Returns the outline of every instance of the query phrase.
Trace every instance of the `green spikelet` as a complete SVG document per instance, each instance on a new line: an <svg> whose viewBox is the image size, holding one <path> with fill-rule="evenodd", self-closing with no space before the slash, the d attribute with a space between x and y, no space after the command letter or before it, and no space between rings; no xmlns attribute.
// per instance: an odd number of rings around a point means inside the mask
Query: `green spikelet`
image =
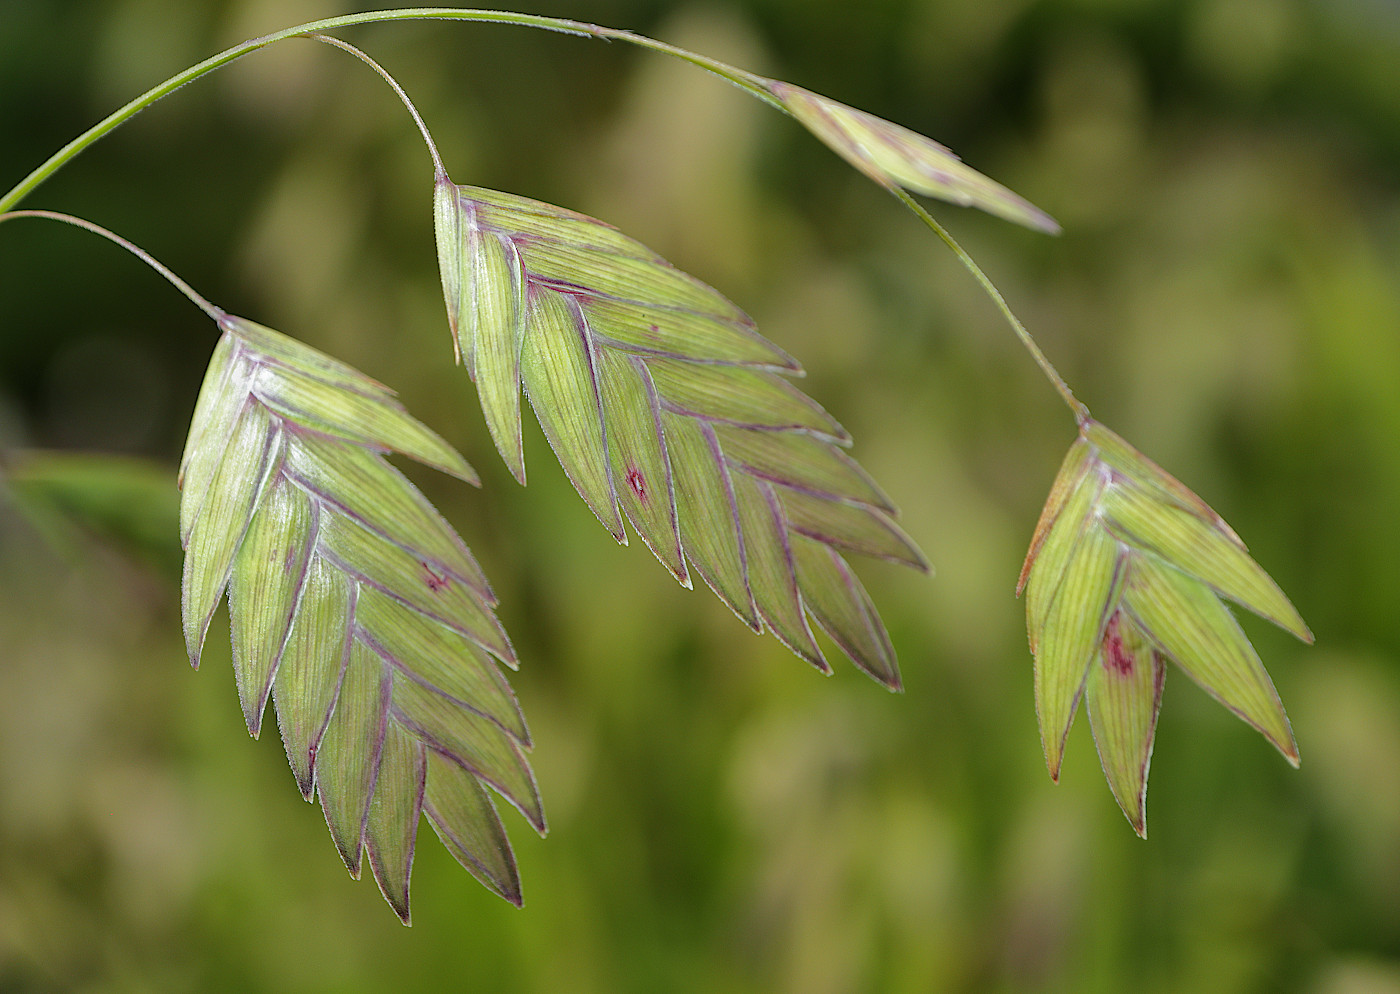
<svg viewBox="0 0 1400 994"><path fill-rule="evenodd" d="M1058 778L1065 741L1080 699L1086 699L1103 770L1134 831L1145 836L1145 790L1166 659L1174 663L1204 689L1264 735L1295 767L1298 750L1282 704L1257 654L1221 598L1231 600L1310 643L1312 636L1296 610L1225 522L1197 496L1101 424L1086 420L1060 471L1035 532L1018 587L1026 596L1029 640L1034 657L1037 708L1045 756L1052 778Z"/></svg>
<svg viewBox="0 0 1400 994"><path fill-rule="evenodd" d="M497 664L516 663L484 574L460 538L414 486L383 458L393 450L472 483L476 474L449 445L405 412L391 391L357 371L271 330L237 318L223 318L222 333L201 392L182 465L181 519L186 555L182 589L187 646L196 666L214 610L227 590L237 688L248 730L257 737L271 695L291 766L303 797L319 796L335 844L352 876L359 876L364 852L387 901L406 924L409 920L409 879L420 814L426 814L453 854L481 881L514 904L522 900L512 854L484 783L498 791L543 834L544 812L525 753L530 741L519 707Z"/></svg>
<svg viewBox="0 0 1400 994"><path fill-rule="evenodd" d="M818 669L829 670L808 623L813 618L860 668L893 690L901 685L890 641L873 607L840 552L873 555L928 570L923 554L896 523L890 500L843 450L850 440L842 427L789 380L801 371L793 359L758 335L750 318L727 299L610 226L580 214L512 195L455 184L440 175L435 194L438 247L448 314L457 354L476 383L487 425L508 468L524 483L519 395L522 387L560 463L588 505L619 542L627 542L624 518L680 583L690 587L694 570L754 631L768 630Z"/></svg>

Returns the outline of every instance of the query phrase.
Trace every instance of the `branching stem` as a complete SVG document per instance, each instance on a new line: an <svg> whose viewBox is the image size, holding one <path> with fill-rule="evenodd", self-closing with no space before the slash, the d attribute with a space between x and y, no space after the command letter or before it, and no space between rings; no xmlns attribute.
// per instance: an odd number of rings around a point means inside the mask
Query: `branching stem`
<svg viewBox="0 0 1400 994"><path fill-rule="evenodd" d="M224 312L198 293L186 282L140 247L104 227L79 217L62 213L44 210L20 210L0 213L0 223L13 219L26 217L47 219L61 222L87 230L109 240L130 252L162 276L217 323L222 321L226 316Z"/></svg>
<svg viewBox="0 0 1400 994"><path fill-rule="evenodd" d="M426 141L438 176L446 174L439 153L420 114L397 81L373 59L353 46L323 32L367 23L418 20L452 20L525 26L605 40L617 40L679 58L719 76L785 113L787 109L771 94L763 78L714 59L636 33L573 20L503 11L454 8L407 8L350 14L301 24L236 45L169 78L123 106L63 147L0 198L0 220L17 216L45 216L86 227L128 248L157 269L209 314L217 314L216 309L139 248L104 229L76 218L39 211L10 211L32 191L89 146L168 94L212 71L277 42L296 37L308 37L341 48L365 62L386 80L406 106ZM906 191L895 188L894 193L948 246L997 306L1013 331L1082 425L1089 417L1087 408L1075 398L1071 390L988 277L951 235Z"/></svg>
<svg viewBox="0 0 1400 994"><path fill-rule="evenodd" d="M566 19L502 11L454 8L406 8L357 13L305 23L238 44L177 74L135 98L68 143L0 198L0 212L11 210L41 184L82 151L154 103L187 84L246 55L280 41L368 23L419 20L450 20L506 24L530 27L587 37L622 41L683 59L718 75L768 103L779 106L763 85L762 78L713 59L631 32Z"/></svg>

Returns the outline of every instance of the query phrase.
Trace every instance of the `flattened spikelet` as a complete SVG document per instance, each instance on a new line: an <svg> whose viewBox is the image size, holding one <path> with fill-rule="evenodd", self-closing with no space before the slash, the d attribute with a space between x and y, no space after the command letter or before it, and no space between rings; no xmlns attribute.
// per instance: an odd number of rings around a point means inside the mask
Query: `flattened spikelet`
<svg viewBox="0 0 1400 994"><path fill-rule="evenodd" d="M1166 661L1173 662L1204 689L1264 735L1295 766L1299 755L1284 709L1264 667L1222 598L1230 599L1308 642L1312 637L1295 608L1247 552L1235 533L1197 496L1102 425L1087 420L1063 464L1036 529L1018 589L1026 592L1029 642L1034 656L1037 708L1047 767L1057 779L1065 741L1079 701L1085 699L1105 776L1136 833L1146 836L1145 791Z"/></svg>
<svg viewBox="0 0 1400 994"><path fill-rule="evenodd" d="M513 650L493 611L496 598L464 542L415 487L383 458L395 450L472 483L476 476L459 454L402 408L391 391L348 366L269 329L227 317L199 401L184 459L181 518L186 550L183 597L189 655L197 665L210 619L227 588L238 692L249 731L256 737L271 695L291 767L304 797L319 796L335 844L352 876L359 875L365 851L381 891L404 923L409 922L409 878L420 815L426 813L453 853L486 885L517 905L521 892L509 844L481 781L489 784L544 832L544 814L524 752L530 742L519 707L497 664L516 665Z"/></svg>
<svg viewBox="0 0 1400 994"><path fill-rule="evenodd" d="M899 687L898 670L884 625L837 550L875 555L927 571L927 560L894 520L891 501L843 450L850 437L834 419L792 385L788 377L800 371L790 357L757 334L750 318L726 298L607 224L577 213L509 194L457 185L440 175L434 191L439 257L455 351L475 380L492 438L516 478L524 482L519 396L522 387L565 473L617 541L626 543L625 520L683 586L697 573L750 628L771 631L797 655L828 671L808 621L814 620L859 667L893 690Z"/></svg>

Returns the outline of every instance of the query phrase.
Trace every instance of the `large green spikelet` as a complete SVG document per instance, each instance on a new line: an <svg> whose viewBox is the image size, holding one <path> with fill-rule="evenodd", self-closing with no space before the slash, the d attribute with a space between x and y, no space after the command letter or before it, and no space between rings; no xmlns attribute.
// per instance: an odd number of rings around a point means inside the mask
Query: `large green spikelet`
<svg viewBox="0 0 1400 994"><path fill-rule="evenodd" d="M1034 656L1036 701L1045 756L1052 778L1058 779L1065 742L1080 699L1085 699L1104 774L1135 831L1145 836L1145 792L1166 660L1170 660L1214 697L1263 734L1296 767L1299 753L1283 706L1257 654L1221 598L1231 600L1310 643L1313 637L1295 608L1222 519L1196 495L1101 424L1087 419L1062 465L1036 529L1017 590L1026 594L1029 641Z"/></svg>
<svg viewBox="0 0 1400 994"><path fill-rule="evenodd" d="M435 216L443 285L457 355L476 383L488 427L504 460L518 480L525 482L520 400L522 386L560 463L587 504L618 541L627 543L624 518L681 584L689 588L693 569L754 632L770 631L792 651L826 673L829 669L808 622L814 620L859 667L892 690L901 686L896 659L882 621L841 553L869 554L928 570L925 557L895 521L891 501L844 451L851 440L842 427L789 380L801 370L792 358L756 333L751 318L720 294L602 221L522 197L457 184L440 174L436 183Z"/></svg>
<svg viewBox="0 0 1400 994"><path fill-rule="evenodd" d="M358 876L365 852L384 896L406 924L409 920L409 879L420 814L425 814L452 854L488 887L518 905L522 896L508 837L482 784L490 785L544 833L544 812L524 751L531 744L522 714L497 662L515 666L514 652L493 611L496 602L484 575L462 540L413 485L383 458L393 450L474 484L474 471L447 443L406 413L391 391L361 373L290 338L242 319L227 317L198 400L181 468L181 534L186 553L182 592L185 638L196 667L211 618L227 589L237 690L249 730L256 738L271 695L289 760L303 797L319 796L333 839L352 876Z"/></svg>

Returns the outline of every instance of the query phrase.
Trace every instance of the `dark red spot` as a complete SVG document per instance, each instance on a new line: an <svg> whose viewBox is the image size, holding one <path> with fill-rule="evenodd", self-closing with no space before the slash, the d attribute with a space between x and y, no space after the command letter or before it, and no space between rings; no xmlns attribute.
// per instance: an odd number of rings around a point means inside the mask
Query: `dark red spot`
<svg viewBox="0 0 1400 994"><path fill-rule="evenodd" d="M1115 613L1111 618L1106 628L1102 645L1103 660L1106 668L1125 677L1133 675L1134 661L1132 654L1125 649L1119 625L1119 616Z"/></svg>
<svg viewBox="0 0 1400 994"><path fill-rule="evenodd" d="M445 575L441 575L436 572L425 562L420 562L424 577L424 581L429 590L435 593L445 589L448 585L448 580Z"/></svg>
<svg viewBox="0 0 1400 994"><path fill-rule="evenodd" d="M648 500L648 496L645 479L641 471L635 467L629 467L626 476L626 482L639 500L644 503Z"/></svg>

